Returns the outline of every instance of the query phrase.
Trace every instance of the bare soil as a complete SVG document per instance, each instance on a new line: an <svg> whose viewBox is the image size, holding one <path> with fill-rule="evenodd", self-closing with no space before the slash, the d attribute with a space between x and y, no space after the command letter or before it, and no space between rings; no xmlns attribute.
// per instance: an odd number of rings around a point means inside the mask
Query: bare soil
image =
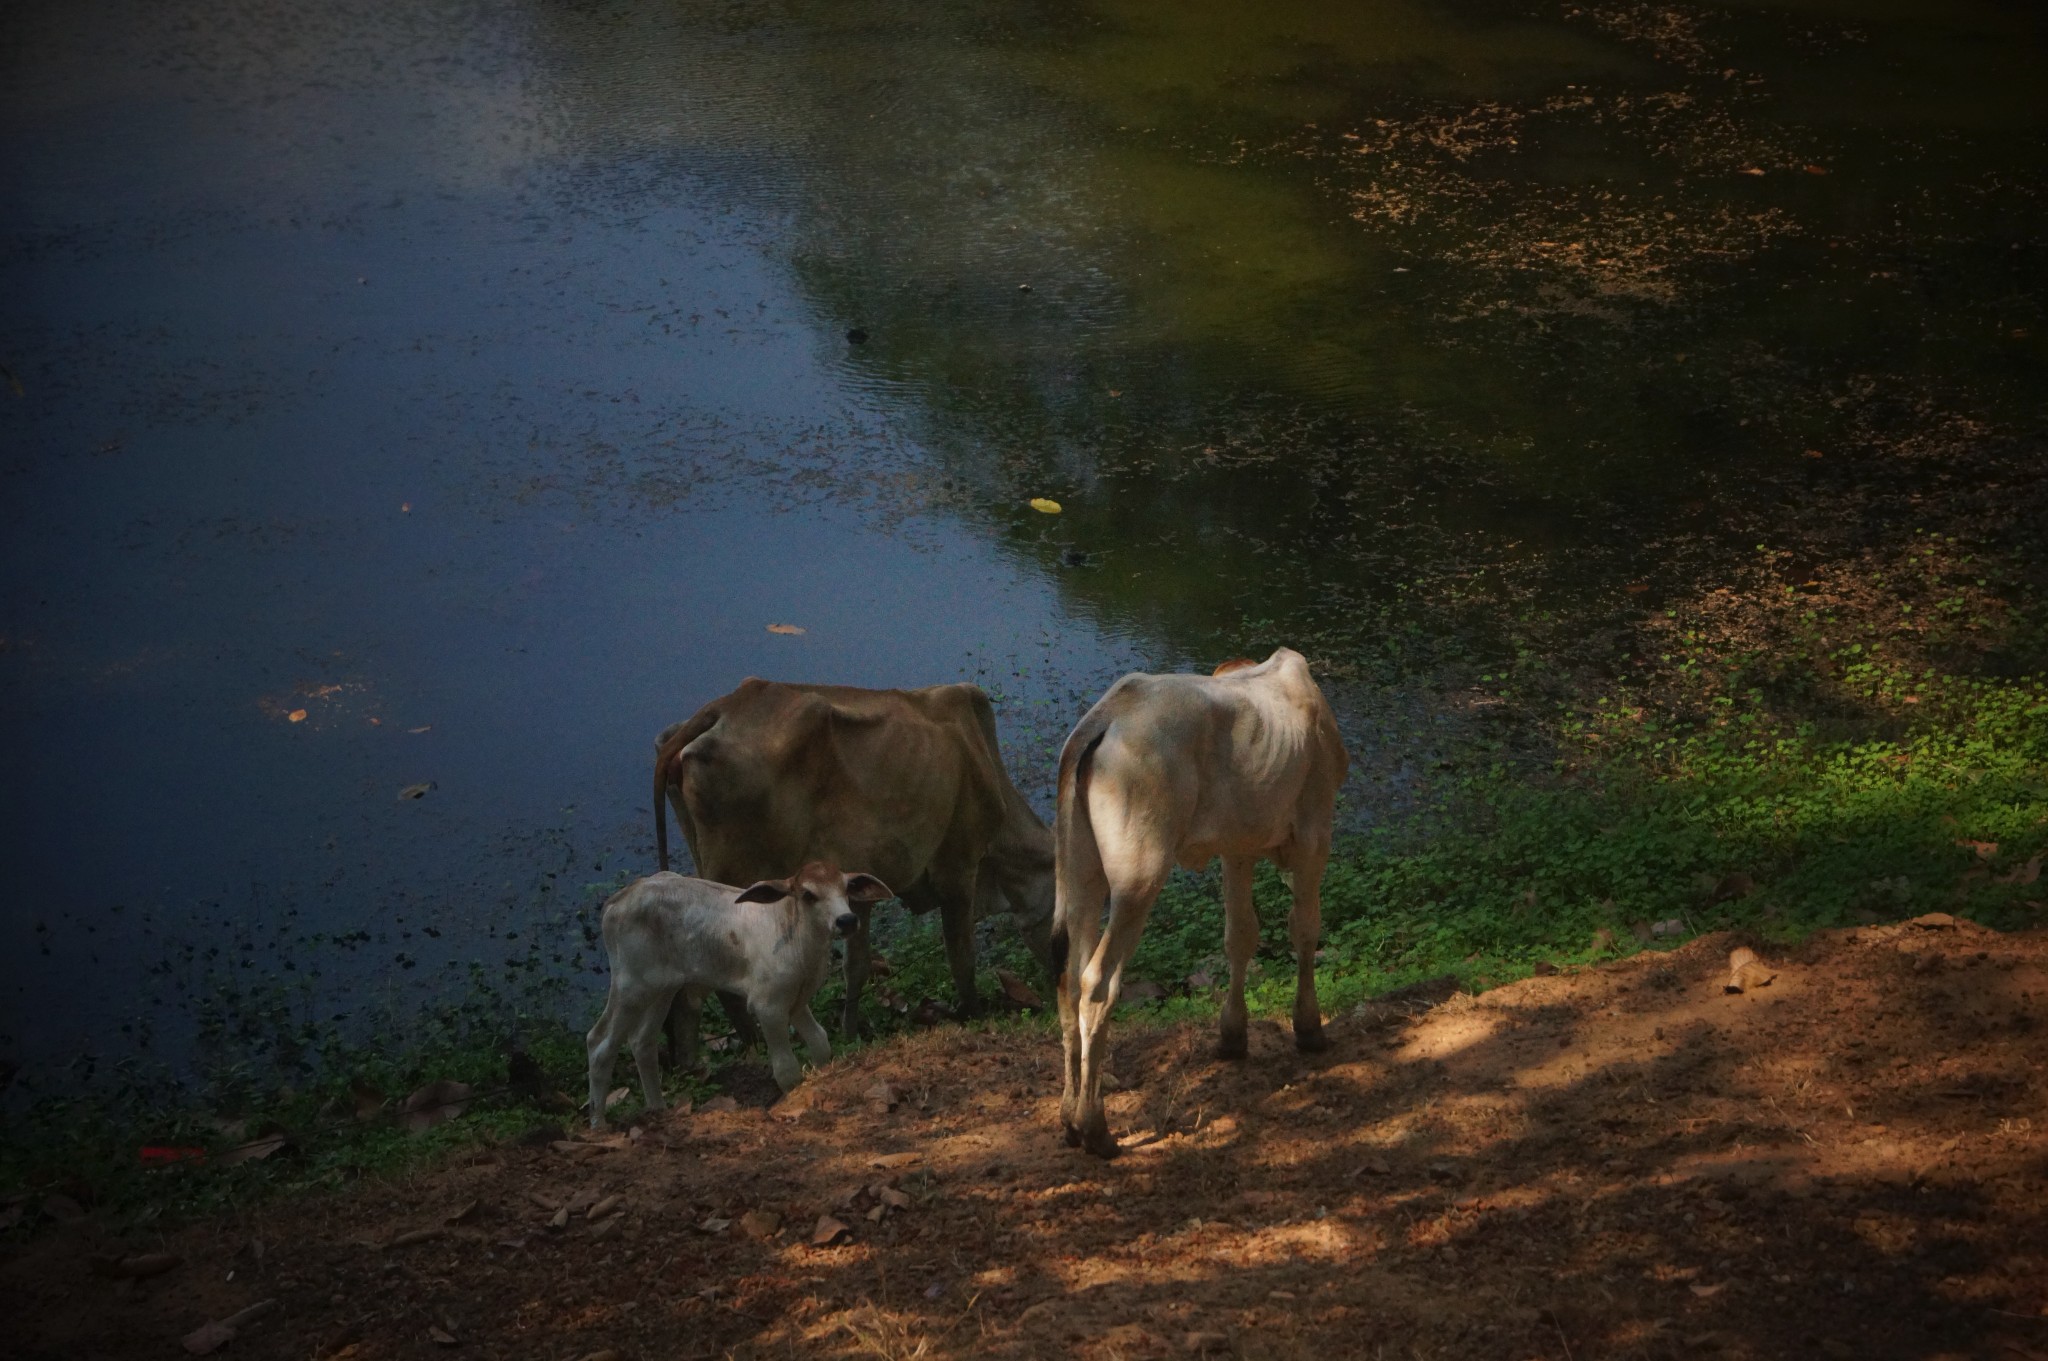
<svg viewBox="0 0 2048 1361"><path fill-rule="evenodd" d="M0 1259L0 1300L15 1356L170 1357L198 1326L273 1299L218 1355L303 1358L840 1356L1657 1357L2048 1357L2048 933L2004 934L1943 917L1826 934L1746 972L1747 990L1728 993L1729 936L1468 996L1419 990L1331 1020L1332 1052L1304 1058L1279 1024L1255 1024L1249 1062L1216 1061L1209 1027L1119 1021L1111 1112L1127 1151L1107 1165L1063 1146L1056 1132L1057 1040L1016 1026L942 1028L834 1062L777 1107L674 1113L607 1138L477 1149L428 1174L280 1201L155 1235L115 1232L92 1217L51 1228ZM173 1252L183 1265L144 1281L100 1279L91 1258Z"/></svg>

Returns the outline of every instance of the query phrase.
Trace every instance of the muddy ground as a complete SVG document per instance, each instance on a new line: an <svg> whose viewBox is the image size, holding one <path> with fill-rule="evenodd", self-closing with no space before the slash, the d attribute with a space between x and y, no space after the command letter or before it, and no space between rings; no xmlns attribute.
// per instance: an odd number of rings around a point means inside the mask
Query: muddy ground
<svg viewBox="0 0 2048 1361"><path fill-rule="evenodd" d="M1939 917L1826 934L1752 972L1746 992L1727 993L1730 937L1468 995L1411 994L1332 1021L1333 1051L1306 1059L1277 1024L1255 1025L1250 1062L1217 1062L1209 1027L1119 1022L1111 1113L1128 1151L1108 1165L1063 1147L1055 1132L1058 1044L1042 1032L947 1026L834 1062L780 1106L674 1113L614 1136L476 1149L425 1175L281 1201L167 1232L118 1232L92 1217L50 1226L0 1261L0 1300L15 1356L166 1357L200 1326L274 1300L216 1354L278 1358L854 1356L1639 1357L2048 1357L2048 933L2000 934ZM181 1264L148 1280L105 1280L91 1260L173 1253Z"/></svg>

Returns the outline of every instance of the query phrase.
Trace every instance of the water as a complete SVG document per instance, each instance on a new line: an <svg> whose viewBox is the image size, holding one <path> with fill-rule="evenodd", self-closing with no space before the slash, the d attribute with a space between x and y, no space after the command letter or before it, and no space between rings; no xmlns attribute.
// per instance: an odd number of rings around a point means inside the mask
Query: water
<svg viewBox="0 0 2048 1361"><path fill-rule="evenodd" d="M974 678L997 692L1011 766L1042 809L1059 736L1114 675L1294 641L1326 662L1363 757L1357 815L1383 812L1436 739L1434 693L1468 683L1530 617L1593 637L1647 604L1706 585L1762 539L1823 556L1941 515L1981 449L2038 448L2043 402L2044 20L2008 4L1507 5L358 3L17 5L0 65L0 357L20 388L0 395L0 756L5 762L0 1048L46 1088L78 1054L186 1050L191 1001L225 979L286 978L303 1018L445 996L479 966L560 976L588 966L586 886L648 867L650 737L748 673L886 686Z"/></svg>

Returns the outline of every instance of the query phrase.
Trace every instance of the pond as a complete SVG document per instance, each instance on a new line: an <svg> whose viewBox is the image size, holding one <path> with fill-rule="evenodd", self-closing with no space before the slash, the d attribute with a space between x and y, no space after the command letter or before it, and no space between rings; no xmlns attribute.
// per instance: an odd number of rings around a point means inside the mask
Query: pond
<svg viewBox="0 0 2048 1361"><path fill-rule="evenodd" d="M1065 727L1122 670L1189 667L1291 641L1324 667L1361 756L1351 816L1395 812L1471 688L1530 634L1586 641L1595 672L1625 670L1634 614L1714 583L1762 542L1820 556L1961 512L1970 457L2043 428L2044 23L2028 8L1992 3L1558 4L684 3L446 0L177 4L93 0L16 6L0 68L0 517L0 755L5 757L0 1052L46 1091L140 1048L183 1063L210 995L263 993L293 1019L400 1014L469 986L587 971L590 888L651 868L650 739L748 674L885 686L974 679L995 693L1009 763L1042 812Z"/></svg>

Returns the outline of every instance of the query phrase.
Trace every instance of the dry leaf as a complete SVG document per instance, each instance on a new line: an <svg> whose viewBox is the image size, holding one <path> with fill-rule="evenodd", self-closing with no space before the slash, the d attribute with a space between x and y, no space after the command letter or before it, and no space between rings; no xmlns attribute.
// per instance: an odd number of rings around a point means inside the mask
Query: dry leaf
<svg viewBox="0 0 2048 1361"><path fill-rule="evenodd" d="M281 1134L272 1134L238 1146L219 1155L214 1161L219 1166L233 1166L241 1163L265 1159L276 1153L286 1145L286 1137Z"/></svg>
<svg viewBox="0 0 2048 1361"><path fill-rule="evenodd" d="M439 1326L430 1325L429 1336L436 1343L443 1346L452 1347L458 1345L456 1337Z"/></svg>
<svg viewBox="0 0 2048 1361"><path fill-rule="evenodd" d="M2040 877L2043 865L2043 855L2037 854L2005 875L1996 877L1993 882L2004 884L2013 884L2024 886L2034 884Z"/></svg>
<svg viewBox="0 0 2048 1361"><path fill-rule="evenodd" d="M774 634L785 635L801 635L806 632L806 628L786 623L772 623L766 626L766 631Z"/></svg>
<svg viewBox="0 0 2048 1361"><path fill-rule="evenodd" d="M1826 175L1830 173L1828 170L1821 166L1813 164L1807 164L1802 167L1804 173L1812 175Z"/></svg>
<svg viewBox="0 0 2048 1361"><path fill-rule="evenodd" d="M829 1215L819 1218L811 1237L812 1246L828 1246L850 1235L850 1229L846 1224Z"/></svg>
<svg viewBox="0 0 2048 1361"><path fill-rule="evenodd" d="M605 1109L608 1111L617 1105L631 1094L631 1088L627 1086L620 1086L609 1092L605 1099Z"/></svg>
<svg viewBox="0 0 2048 1361"><path fill-rule="evenodd" d="M1745 167L1738 172L1742 174L1750 176L1762 176L1766 173L1763 169L1755 167Z"/></svg>
<svg viewBox="0 0 2048 1361"><path fill-rule="evenodd" d="M704 1232L713 1234L720 1233L730 1227L732 1221L723 1217L711 1216L700 1222L697 1227Z"/></svg>
<svg viewBox="0 0 2048 1361"><path fill-rule="evenodd" d="M408 1096L402 1106L403 1122L410 1133L419 1134L445 1121L462 1115L472 1091L469 1084L451 1080L440 1080L420 1087Z"/></svg>
<svg viewBox="0 0 2048 1361"><path fill-rule="evenodd" d="M601 1220L621 1207L623 1200L622 1196L613 1193L594 1203L587 1212L586 1218L592 1221Z"/></svg>
<svg viewBox="0 0 2048 1361"><path fill-rule="evenodd" d="M296 724L305 721L308 716L307 710L303 709L296 709L289 712L286 716L289 722Z"/></svg>
<svg viewBox="0 0 2048 1361"><path fill-rule="evenodd" d="M548 1227L552 1230L559 1231L565 1229L569 1221L570 1213L568 1207L564 1206L556 1210L548 1222Z"/></svg>
<svg viewBox="0 0 2048 1361"><path fill-rule="evenodd" d="M901 1101L901 1092L893 1083L882 1081L868 1088L863 1094L865 1100L880 1112L885 1113L895 1108Z"/></svg>
<svg viewBox="0 0 2048 1361"><path fill-rule="evenodd" d="M194 1355L208 1355L235 1338L241 1328L268 1312L277 1305L273 1298L252 1305L225 1319L205 1324L184 1338L181 1343L187 1352Z"/></svg>
<svg viewBox="0 0 2048 1361"><path fill-rule="evenodd" d="M780 1229L783 1218L777 1212L762 1210L754 1210L742 1215L739 1221L739 1227L750 1236L761 1241L765 1241L773 1237Z"/></svg>
<svg viewBox="0 0 2048 1361"><path fill-rule="evenodd" d="M912 1202L908 1194L896 1188L885 1185L879 1188L877 1195L881 1204L889 1208L900 1209L908 1208Z"/></svg>
<svg viewBox="0 0 2048 1361"><path fill-rule="evenodd" d="M1711 1298L1722 1292L1726 1288L1726 1283L1707 1285L1695 1282L1690 1284L1688 1288L1695 1296L1704 1299Z"/></svg>
<svg viewBox="0 0 2048 1361"><path fill-rule="evenodd" d="M894 1169L911 1165L919 1161L923 1155L919 1152L899 1152L880 1155L869 1159L868 1166L877 1168Z"/></svg>
<svg viewBox="0 0 2048 1361"><path fill-rule="evenodd" d="M1030 507L1041 513L1048 514L1061 514L1063 508L1059 502L1046 497L1034 497L1029 502Z"/></svg>
<svg viewBox="0 0 2048 1361"><path fill-rule="evenodd" d="M437 786L434 781L426 781L405 786L399 791L397 796L400 801L421 799Z"/></svg>
<svg viewBox="0 0 2048 1361"><path fill-rule="evenodd" d="M1043 1009L1043 1002L1036 992L1012 971L999 967L996 972L999 983L1006 997L1012 1002L1022 1007Z"/></svg>
<svg viewBox="0 0 2048 1361"><path fill-rule="evenodd" d="M438 1226L413 1230L400 1234L387 1245L388 1250L411 1246L443 1237L445 1230Z"/></svg>
<svg viewBox="0 0 2048 1361"><path fill-rule="evenodd" d="M444 1217L444 1222L448 1224L458 1224L463 1223L474 1217L480 1208L481 1204L480 1200L472 1199Z"/></svg>
<svg viewBox="0 0 2048 1361"><path fill-rule="evenodd" d="M739 1110L739 1104L735 1098L729 1095L720 1095L709 1099L702 1106L697 1108L700 1113L733 1112Z"/></svg>

